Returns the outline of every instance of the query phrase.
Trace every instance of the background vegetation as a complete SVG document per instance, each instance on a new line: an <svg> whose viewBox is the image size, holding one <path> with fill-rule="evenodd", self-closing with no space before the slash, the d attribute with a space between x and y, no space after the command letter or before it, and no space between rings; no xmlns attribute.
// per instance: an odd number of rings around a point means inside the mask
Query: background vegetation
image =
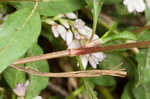
<svg viewBox="0 0 150 99"><path fill-rule="evenodd" d="M1 0L0 3L0 74L0 99L33 99L37 96L41 96L45 99L150 99L150 50L147 43L141 43L147 46L144 48L136 48L144 46L139 43L140 42L148 41L150 38L149 22L150 20L150 8L146 7L145 11L141 13L133 12L135 13L129 13L127 9L122 0L44 0L34 1L24 0L26 1L18 0L15 1L11 0ZM98 77L88 77L70 78L73 77L61 78L62 74L57 74L60 78L50 77L43 77L42 75L49 72L52 73L59 73L64 72L69 73L73 71L79 71L83 70L82 63L78 56L63 57L55 59L38 61L34 62L25 62L24 64L12 65L19 59L43 54L58 51L66 50L67 48L66 42L60 37L56 38L54 36L51 29L51 25L45 20L52 19L57 19L60 14L65 14L70 12L73 12L81 19L85 22L85 24L93 29L93 33L97 34L103 41L100 46L110 46L119 44L132 43L134 42L133 46L131 46L135 48L130 48L123 45L125 49L118 47L114 50L109 51L109 48L105 53L106 57L103 61L98 64L96 70L107 70L110 72L103 76L99 75ZM25 84L29 79L29 83L26 89L25 94L23 97L16 94L14 90L18 84ZM124 78L122 78L121 74L118 74L119 77L111 76L107 76L112 72L108 70L119 71L119 73L123 73ZM88 64L85 75L88 75L89 70L95 70ZM42 72L45 72L40 76L36 75ZM80 66L76 66L79 61ZM62 24L59 21L58 24ZM22 68L16 68L18 67L24 67ZM124 73L127 72L127 75Z"/></svg>

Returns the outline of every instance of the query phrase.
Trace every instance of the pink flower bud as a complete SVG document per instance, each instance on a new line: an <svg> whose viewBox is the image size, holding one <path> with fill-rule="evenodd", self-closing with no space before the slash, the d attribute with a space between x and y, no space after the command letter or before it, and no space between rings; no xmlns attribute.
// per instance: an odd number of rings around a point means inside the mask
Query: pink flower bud
<svg viewBox="0 0 150 99"><path fill-rule="evenodd" d="M59 34L57 30L57 25L53 25L51 26L52 32L54 34L54 38L55 36L56 38L60 35Z"/></svg>

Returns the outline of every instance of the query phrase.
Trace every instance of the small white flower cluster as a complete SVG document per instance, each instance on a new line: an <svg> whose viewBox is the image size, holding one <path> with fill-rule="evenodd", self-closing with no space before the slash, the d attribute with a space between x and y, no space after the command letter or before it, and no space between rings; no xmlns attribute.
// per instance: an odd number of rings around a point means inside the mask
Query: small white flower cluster
<svg viewBox="0 0 150 99"><path fill-rule="evenodd" d="M146 6L144 0L124 0L123 3L128 9L129 12L143 12L146 8ZM150 0L146 0L146 2L149 8L150 8Z"/></svg>
<svg viewBox="0 0 150 99"><path fill-rule="evenodd" d="M49 19L45 22L47 23L51 25L52 25L51 28L54 35L55 38L56 36L56 38L60 36L61 36L62 39L66 41L67 45L68 45L72 42L73 38L73 34L70 28L70 23L68 19L66 19L64 18L75 19L78 17L73 13L69 13L64 15L59 15L57 16L52 20L53 19ZM59 24L56 22L54 21L58 21L59 23Z"/></svg>
<svg viewBox="0 0 150 99"><path fill-rule="evenodd" d="M24 97L26 93L26 89L29 84L29 80L28 80L24 83L26 84L22 84L20 83L15 86L17 87L13 89L13 92L22 99L24 99Z"/></svg>
<svg viewBox="0 0 150 99"><path fill-rule="evenodd" d="M20 83L15 86L17 87L13 89L13 91L19 98L20 99L24 99L25 95L26 95L26 91L27 87L29 84L29 80L28 80L23 84ZM32 99L42 99L42 97L41 96L37 96Z"/></svg>
<svg viewBox="0 0 150 99"><path fill-rule="evenodd" d="M68 49L78 48L93 47L99 45L100 45L101 41L98 36L99 35L94 34L93 38L90 40L92 33L92 29L86 25L85 26L85 22L82 20L77 18L77 16L73 13L68 13L64 15L58 15L57 17L50 19L49 19L45 22L53 26L51 26L51 27L54 37L58 37L60 35L63 40L65 40L68 47ZM79 56L81 60L82 64L84 68L85 70L89 61L89 63L90 63L93 68L96 68L97 64L99 64L100 61L104 60L105 56L103 52L99 52L95 53L89 54ZM56 19L58 23L60 24L56 23Z"/></svg>

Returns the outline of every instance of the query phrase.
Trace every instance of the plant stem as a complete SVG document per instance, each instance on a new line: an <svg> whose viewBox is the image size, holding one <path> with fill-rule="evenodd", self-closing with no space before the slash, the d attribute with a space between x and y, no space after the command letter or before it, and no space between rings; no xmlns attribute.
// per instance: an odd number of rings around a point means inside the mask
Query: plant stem
<svg viewBox="0 0 150 99"><path fill-rule="evenodd" d="M33 75L48 77L97 77L107 75L120 77L124 77L128 74L124 71L122 70L93 70L79 71L70 72L58 73L47 73L38 71L34 69L24 67L20 66L11 65L11 66L9 67L14 68L18 70L29 73Z"/></svg>
<svg viewBox="0 0 150 99"><path fill-rule="evenodd" d="M150 45L150 41L142 41L144 42L129 43L123 44L119 44L110 46L100 47L92 47L84 48L74 49L70 49L62 51L54 52L46 54L41 54L43 55L29 57L21 59L20 59L12 64L15 64L13 65L20 64L31 62L42 60L51 59L60 57L69 56L76 56L86 54L92 53L105 51L109 51L123 49L127 49L137 47L145 47Z"/></svg>

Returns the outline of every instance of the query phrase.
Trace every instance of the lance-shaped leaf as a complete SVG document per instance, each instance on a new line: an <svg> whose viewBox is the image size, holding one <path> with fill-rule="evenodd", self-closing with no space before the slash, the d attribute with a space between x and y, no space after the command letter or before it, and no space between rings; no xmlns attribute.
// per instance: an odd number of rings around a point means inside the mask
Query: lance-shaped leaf
<svg viewBox="0 0 150 99"><path fill-rule="evenodd" d="M38 37L40 33L41 25L40 17L39 14L33 11L31 10L33 9L24 8L26 9L22 9L14 13L9 16L8 17L8 18L4 23L0 29L0 72L1 72L5 69L11 64L24 54L32 45L32 44L36 42Z"/></svg>
<svg viewBox="0 0 150 99"><path fill-rule="evenodd" d="M88 4L91 9L93 17L93 33L95 33L96 29L97 21L102 7L102 3L104 3L102 1L104 0L85 0L87 4Z"/></svg>
<svg viewBox="0 0 150 99"><path fill-rule="evenodd" d="M137 40L136 34L135 36L133 33L127 31L123 31L122 33L112 35L107 37L103 39L103 43L104 43L114 40L120 39L124 39L125 41L125 39L132 40Z"/></svg>
<svg viewBox="0 0 150 99"><path fill-rule="evenodd" d="M26 95L25 99L32 99L36 96L38 96L41 90L42 90L46 87L48 83L48 79L47 77L43 77L31 75L29 75L29 78L30 82L27 89L26 94ZM31 63L27 63L26 66L27 67L32 69L37 70L41 72L49 72L49 66L47 61L45 59L44 61L40 61ZM29 51L27 53L27 57L30 56L35 56L43 53L42 49L36 44L34 45L33 46L30 50L29 48Z"/></svg>
<svg viewBox="0 0 150 99"><path fill-rule="evenodd" d="M41 15L49 16L53 16L64 13L71 12L85 6L85 4L83 0L39 0L39 3L37 9ZM35 0L26 0L22 1L11 2L9 3L13 5L18 9L26 7L33 7L35 4L35 2L32 2Z"/></svg>

